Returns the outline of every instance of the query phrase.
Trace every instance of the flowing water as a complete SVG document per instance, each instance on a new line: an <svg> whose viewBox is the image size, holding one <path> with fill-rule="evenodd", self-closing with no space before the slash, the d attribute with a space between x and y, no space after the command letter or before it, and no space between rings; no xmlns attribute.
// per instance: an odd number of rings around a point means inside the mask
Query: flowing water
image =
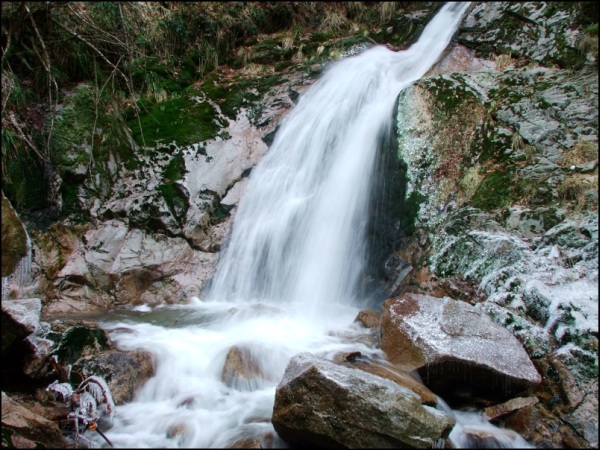
<svg viewBox="0 0 600 450"><path fill-rule="evenodd" d="M379 140L390 130L395 100L401 90L424 75L446 48L469 3L451 3L443 7L424 30L421 39L405 51L393 52L381 45L335 63L300 99L299 103L283 123L267 155L254 170L237 212L232 234L220 260L209 290L202 299L192 298L188 305L144 308L118 312L102 323L122 350L146 349L155 356L156 375L143 386L133 401L118 407L107 435L116 447L174 448L193 447L227 447L238 441L274 431L270 423L275 389L291 357L304 350L330 359L338 352L360 351L365 357L382 358L381 352L370 344L362 327L352 323L366 298L359 298L357 288L365 258L365 232L371 184ZM223 367L230 348L237 347L255 362L253 379L236 378L223 382ZM272 445L285 448L286 444L275 436Z"/></svg>

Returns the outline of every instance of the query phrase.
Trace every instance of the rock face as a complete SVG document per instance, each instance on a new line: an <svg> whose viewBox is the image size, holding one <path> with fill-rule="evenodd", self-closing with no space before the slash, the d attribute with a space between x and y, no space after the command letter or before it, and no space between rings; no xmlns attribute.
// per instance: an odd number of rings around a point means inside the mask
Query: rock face
<svg viewBox="0 0 600 450"><path fill-rule="evenodd" d="M37 298L32 299L10 300L2 300L2 357L6 356L8 350L14 345L33 333L38 330L42 305L41 300Z"/></svg>
<svg viewBox="0 0 600 450"><path fill-rule="evenodd" d="M418 370L425 385L444 398L461 395L465 390L472 390L472 395L505 397L534 387L541 382L541 378L522 346L510 332L494 323L467 303L445 298L437 298L416 294L407 294L386 300L382 310L381 347L392 362L401 365L407 370ZM460 388L460 392L453 391Z"/></svg>
<svg viewBox="0 0 600 450"><path fill-rule="evenodd" d="M354 369L342 366L307 353L302 353L292 358L276 391L272 422L276 431L284 440L293 445L312 446L374 448L429 448L440 439L446 439L454 424L454 419L430 407L421 405L419 395L389 380Z"/></svg>
<svg viewBox="0 0 600 450"><path fill-rule="evenodd" d="M23 225L9 201L2 192L2 267L1 276L6 277L12 273L21 259L26 256L27 248L27 236Z"/></svg>
<svg viewBox="0 0 600 450"><path fill-rule="evenodd" d="M63 436L56 422L53 422L39 415L20 405L2 392L2 447L7 448L67 448L68 443Z"/></svg>

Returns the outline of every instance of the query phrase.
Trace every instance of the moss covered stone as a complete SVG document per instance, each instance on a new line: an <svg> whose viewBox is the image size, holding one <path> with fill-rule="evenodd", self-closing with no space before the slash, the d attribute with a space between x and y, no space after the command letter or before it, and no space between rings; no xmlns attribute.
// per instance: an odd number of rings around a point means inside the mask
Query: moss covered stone
<svg viewBox="0 0 600 450"><path fill-rule="evenodd" d="M220 118L216 109L209 102L200 100L203 93L191 88L184 91L180 95L141 109L139 118L133 118L128 121L135 141L140 145L153 146L161 143L166 144L174 143L179 146L183 146L207 140L213 138L226 123Z"/></svg>
<svg viewBox="0 0 600 450"><path fill-rule="evenodd" d="M91 328L83 326L74 326L63 333L55 349L52 353L57 356L59 363L63 365L75 363L80 357L110 348L110 342L105 331L98 328Z"/></svg>
<svg viewBox="0 0 600 450"><path fill-rule="evenodd" d="M512 174L507 171L499 171L489 174L481 183L473 196L472 203L474 207L487 211L502 208L508 206L511 202L511 196Z"/></svg>

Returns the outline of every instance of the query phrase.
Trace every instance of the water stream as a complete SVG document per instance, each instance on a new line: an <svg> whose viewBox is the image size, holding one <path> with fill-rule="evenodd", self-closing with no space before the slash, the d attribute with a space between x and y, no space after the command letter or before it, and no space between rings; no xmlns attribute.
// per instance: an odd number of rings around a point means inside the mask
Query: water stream
<svg viewBox="0 0 600 450"><path fill-rule="evenodd" d="M266 157L254 168L246 191L238 207L231 236L222 253L215 276L205 297L180 306L142 307L115 313L101 322L122 350L146 349L154 354L157 374L144 385L132 402L118 407L107 435L116 447L161 448L215 448L232 446L237 441L275 431L270 423L276 387L290 358L303 350L329 359L339 352L359 351L367 357L385 357L365 339L365 329L352 322L367 300L356 293L366 255L365 238L368 202L379 140L390 131L395 99L401 90L424 75L445 50L469 3L448 3L429 23L418 42L405 51L394 52L381 45L335 63L301 98L297 106L284 121ZM260 376L225 384L222 379L226 355L234 345L248 353L257 364ZM275 435L272 445L279 448L287 445Z"/></svg>

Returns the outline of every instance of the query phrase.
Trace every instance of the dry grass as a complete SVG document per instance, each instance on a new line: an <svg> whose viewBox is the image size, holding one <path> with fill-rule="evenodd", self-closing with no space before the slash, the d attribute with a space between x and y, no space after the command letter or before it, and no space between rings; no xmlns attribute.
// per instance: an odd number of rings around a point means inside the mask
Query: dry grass
<svg viewBox="0 0 600 450"><path fill-rule="evenodd" d="M597 172L593 174L569 174L557 187L557 192L560 200L568 204L571 209L575 211L580 211L584 209L593 210L597 210L598 206L598 175Z"/></svg>
<svg viewBox="0 0 600 450"><path fill-rule="evenodd" d="M580 141L563 153L563 164L570 166L571 165L581 165L598 159L598 144L593 142L585 141Z"/></svg>
<svg viewBox="0 0 600 450"><path fill-rule="evenodd" d="M511 148L513 152L517 153L521 153L525 155L528 160L532 160L535 155L539 154L538 148L534 145L525 143L525 142L521 135L517 132L515 132L512 137Z"/></svg>
<svg viewBox="0 0 600 450"><path fill-rule="evenodd" d="M467 169L464 176L459 182L459 195L458 199L460 204L467 202L472 198L484 177L480 173L481 166L477 162L475 165Z"/></svg>
<svg viewBox="0 0 600 450"><path fill-rule="evenodd" d="M590 35L586 33L582 37L578 44L578 48L580 52L584 55L591 54L596 61L598 60L598 35Z"/></svg>
<svg viewBox="0 0 600 450"><path fill-rule="evenodd" d="M399 8L400 4L399 2L381 2L378 6L379 14L382 24L392 19Z"/></svg>
<svg viewBox="0 0 600 450"><path fill-rule="evenodd" d="M286 35L288 36L284 36L282 40L282 48L285 50L289 49L293 47L295 38L294 37L293 35Z"/></svg>
<svg viewBox="0 0 600 450"><path fill-rule="evenodd" d="M330 33L334 33L346 28L348 28L348 22L346 18L341 15L338 11L332 10L328 10L322 23L321 27L324 32Z"/></svg>
<svg viewBox="0 0 600 450"><path fill-rule="evenodd" d="M273 67L259 64L250 63L248 64L238 72L241 76L246 77L254 77L261 76L267 73L271 73L274 71Z"/></svg>
<svg viewBox="0 0 600 450"><path fill-rule="evenodd" d="M494 59L496 70L501 71L503 71L510 67L514 66L514 61L510 52L507 54L496 55Z"/></svg>
<svg viewBox="0 0 600 450"><path fill-rule="evenodd" d="M525 147L525 143L521 135L517 132L515 132L512 137L511 148L513 151L518 152L522 152Z"/></svg>

